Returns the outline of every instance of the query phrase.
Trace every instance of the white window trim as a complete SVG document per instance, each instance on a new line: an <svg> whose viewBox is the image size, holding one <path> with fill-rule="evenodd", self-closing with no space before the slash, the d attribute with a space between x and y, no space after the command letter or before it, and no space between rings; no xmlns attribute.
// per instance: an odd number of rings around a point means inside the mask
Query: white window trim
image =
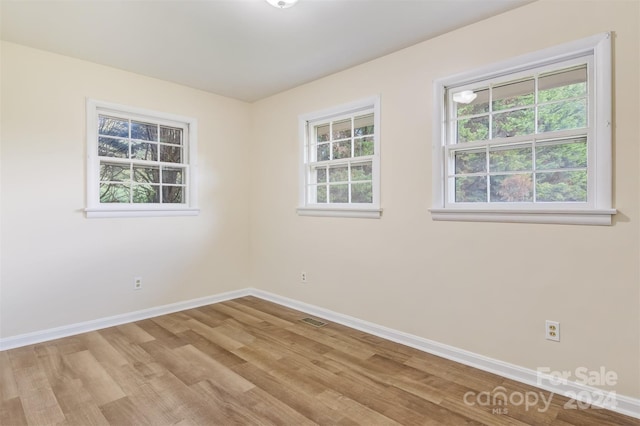
<svg viewBox="0 0 640 426"><path fill-rule="evenodd" d="M594 225L609 225L617 211L612 206L612 179L611 104L612 82L611 33L604 33L514 58L471 71L434 81L434 110L432 160L433 173L432 206L431 210L432 220L546 223ZM595 109L593 131L596 162L589 165L589 173L594 172L595 197L590 206L578 205L537 205L527 204L483 205L462 204L452 207L447 205L447 194L445 193L444 154L446 115L444 98L447 87L464 85L578 57L593 54L594 69Z"/></svg>
<svg viewBox="0 0 640 426"><path fill-rule="evenodd" d="M87 206L84 210L87 218L143 217L172 216L195 216L199 214L197 199L197 120L193 118L101 101L93 99L87 99L86 103L87 135L87 163L86 167L87 181ZM98 114L110 111L119 114L123 113L153 120L165 120L184 123L189 126L188 140L185 144L185 154L188 159L189 171L187 178L186 205L166 204L122 204L118 203L108 204L102 204L99 200L99 182L98 131Z"/></svg>
<svg viewBox="0 0 640 426"><path fill-rule="evenodd" d="M299 116L300 165L299 176L299 206L297 210L298 215L303 216L364 218L380 218L382 213L380 203L380 96L373 96L364 99L323 110L305 114ZM306 168L309 161L308 142L308 122L327 119L346 114L351 114L359 109L374 109L374 153L372 161L373 203L357 204L307 203L308 173Z"/></svg>

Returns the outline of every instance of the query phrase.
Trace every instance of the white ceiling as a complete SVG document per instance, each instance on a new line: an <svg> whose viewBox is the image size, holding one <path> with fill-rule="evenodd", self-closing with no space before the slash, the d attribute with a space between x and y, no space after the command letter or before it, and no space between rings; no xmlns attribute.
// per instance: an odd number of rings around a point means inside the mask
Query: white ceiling
<svg viewBox="0 0 640 426"><path fill-rule="evenodd" d="M365 62L455 29L525 4L532 0L301 0L292 8L279 10L261 0L127 0L1 0L1 36L3 40L54 52L178 83L229 97L251 102Z"/></svg>

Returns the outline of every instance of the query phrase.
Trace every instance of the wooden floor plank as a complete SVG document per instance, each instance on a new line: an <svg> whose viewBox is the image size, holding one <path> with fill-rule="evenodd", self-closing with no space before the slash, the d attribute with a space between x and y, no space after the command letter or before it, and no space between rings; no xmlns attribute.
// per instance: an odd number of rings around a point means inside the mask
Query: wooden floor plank
<svg viewBox="0 0 640 426"><path fill-rule="evenodd" d="M158 340L142 343L141 346L154 360L166 370L176 376L185 384L190 385L201 381L206 373L199 367L185 363L183 359L170 348L166 346Z"/></svg>
<svg viewBox="0 0 640 426"><path fill-rule="evenodd" d="M387 426L397 426L401 424L382 414L363 405L358 402L330 389L326 389L317 396L317 399L326 405L342 414L355 422L372 425Z"/></svg>
<svg viewBox="0 0 640 426"><path fill-rule="evenodd" d="M146 416L145 410L138 407L129 397L125 397L109 403L101 407L101 411L103 415L111 425L152 425L152 418ZM164 424L169 424L168 422Z"/></svg>
<svg viewBox="0 0 640 426"><path fill-rule="evenodd" d="M94 404L82 405L77 407L70 411L64 413L65 415L65 421L60 425L63 426L91 425L100 426L106 426L110 425L109 421L105 417L100 409Z"/></svg>
<svg viewBox="0 0 640 426"><path fill-rule="evenodd" d="M97 425L305 425L533 425L632 425L637 426L640 421L610 411L592 408L570 409L566 407L567 398L556 395L337 324L316 328L301 321L307 314L253 297L245 297L39 344L0 352L0 422L1 426L36 425L92 426ZM481 392L515 394L534 393L550 401L546 405L540 401L533 405L488 405L464 398Z"/></svg>
<svg viewBox="0 0 640 426"><path fill-rule="evenodd" d="M300 391L296 385L294 387L271 374L251 364L245 364L234 368L234 370L263 390L301 414L315 423L328 425L335 424L344 418L341 414L333 411L327 406L317 401L314 395L306 394Z"/></svg>
<svg viewBox="0 0 640 426"><path fill-rule="evenodd" d="M128 324L121 325L116 328L129 340L134 343L141 343L149 341L156 339L135 323L130 323Z"/></svg>
<svg viewBox="0 0 640 426"><path fill-rule="evenodd" d="M216 418L219 418L216 424L236 424L240 425L251 424L263 424L268 425L272 423L256 414L246 402L244 392L239 393L234 391L228 392L226 388L210 380L205 380L191 386L194 391L203 396L214 409Z"/></svg>
<svg viewBox="0 0 640 426"><path fill-rule="evenodd" d="M223 325L220 325L213 328L206 325L194 319L191 319L186 322L189 324L190 330L198 334L225 349L229 351L242 347L245 344L235 339L224 333L222 329Z"/></svg>
<svg viewBox="0 0 640 426"><path fill-rule="evenodd" d="M28 425L24 410L20 398L18 396L0 401L0 425L8 425L15 426Z"/></svg>
<svg viewBox="0 0 640 426"><path fill-rule="evenodd" d="M199 367L207 373L202 378L212 380L219 385L232 392L240 393L252 389L255 385L214 359L209 357L190 344L182 347L174 349L173 352L182 358L186 364Z"/></svg>
<svg viewBox="0 0 640 426"><path fill-rule="evenodd" d="M162 342L163 345L169 347L177 347L186 344L177 336L150 319L149 319L136 322L136 325L143 329L147 333L154 337L158 341ZM143 342L140 344L147 343L149 342Z"/></svg>
<svg viewBox="0 0 640 426"><path fill-rule="evenodd" d="M38 425L50 423L57 423L63 421L65 417L58 403L53 391L50 387L42 387L25 390L20 389L20 399L22 403L27 423L31 425Z"/></svg>
<svg viewBox="0 0 640 426"><path fill-rule="evenodd" d="M12 366L7 351L0 352L0 402L12 400L19 396L17 384L14 375Z"/></svg>
<svg viewBox="0 0 640 426"><path fill-rule="evenodd" d="M230 351L222 347L192 330L191 330L180 333L179 336L184 342L196 347L200 351L224 365L228 367L231 367L240 363L246 362L244 359L236 355L234 351Z"/></svg>
<svg viewBox="0 0 640 426"><path fill-rule="evenodd" d="M301 426L314 424L310 420L286 404L260 388L257 387L248 391L244 394L245 399L251 407L253 411L260 414L260 418L277 425L297 425Z"/></svg>
<svg viewBox="0 0 640 426"><path fill-rule="evenodd" d="M242 303L231 300L232 301L227 302L227 305L239 311L246 313L252 317L256 318L273 325L282 328L286 328L294 323L284 319L279 316L273 315L263 311L259 309L254 308L245 303Z"/></svg>
<svg viewBox="0 0 640 426"><path fill-rule="evenodd" d="M92 354L88 351L82 351L72 354L65 355L65 360L68 364L70 369L75 373L82 382L85 388L99 406L119 399L125 396L124 392Z"/></svg>

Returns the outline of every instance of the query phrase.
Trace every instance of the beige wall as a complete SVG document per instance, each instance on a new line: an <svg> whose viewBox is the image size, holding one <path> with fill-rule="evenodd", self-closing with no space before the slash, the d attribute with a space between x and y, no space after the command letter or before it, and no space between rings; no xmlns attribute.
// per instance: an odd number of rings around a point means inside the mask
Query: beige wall
<svg viewBox="0 0 640 426"><path fill-rule="evenodd" d="M2 43L2 125L1 136L2 188L1 235L2 255L0 336L7 337L220 293L248 286L248 177L247 168L250 105L174 84L8 43ZM198 118L199 189L201 213L198 217L86 219L83 213L85 205L85 101L86 97ZM143 277L143 290L133 291L134 276Z"/></svg>
<svg viewBox="0 0 640 426"><path fill-rule="evenodd" d="M640 7L637 1L549 2L541 1L253 104L254 117L252 147L254 177L251 198L251 281L259 288L497 359L533 369L540 367L572 371L582 366L595 370L602 366L619 374L617 393L640 397L639 161L640 117L639 96ZM433 222L429 215L432 181L431 172L432 80L522 54L610 30L614 31L615 81L615 206L619 211L613 227L557 225ZM381 164L383 217L379 220L301 217L296 215L298 188L297 116L376 94L381 94ZM543 332L545 319L561 321L562 342L546 342ZM299 284L300 271L306 271L309 284Z"/></svg>

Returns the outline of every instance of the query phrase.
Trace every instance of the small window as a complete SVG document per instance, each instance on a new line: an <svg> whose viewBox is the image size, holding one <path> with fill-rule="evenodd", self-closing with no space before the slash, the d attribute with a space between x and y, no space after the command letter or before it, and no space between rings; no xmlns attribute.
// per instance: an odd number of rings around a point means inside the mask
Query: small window
<svg viewBox="0 0 640 426"><path fill-rule="evenodd" d="M301 205L298 209L298 214L307 215L365 217L380 217L379 184L379 98L374 98L321 112L305 115L300 118L302 149Z"/></svg>
<svg viewBox="0 0 640 426"><path fill-rule="evenodd" d="M611 73L610 40L607 34L523 57L479 71L435 82L437 117L434 144L434 207L430 210L435 220L471 220L603 224L610 224L615 210L611 209Z"/></svg>
<svg viewBox="0 0 640 426"><path fill-rule="evenodd" d="M86 211L88 217L186 215L197 215L195 184L195 145L196 123L194 119L89 100L87 104L88 188L88 205Z"/></svg>

